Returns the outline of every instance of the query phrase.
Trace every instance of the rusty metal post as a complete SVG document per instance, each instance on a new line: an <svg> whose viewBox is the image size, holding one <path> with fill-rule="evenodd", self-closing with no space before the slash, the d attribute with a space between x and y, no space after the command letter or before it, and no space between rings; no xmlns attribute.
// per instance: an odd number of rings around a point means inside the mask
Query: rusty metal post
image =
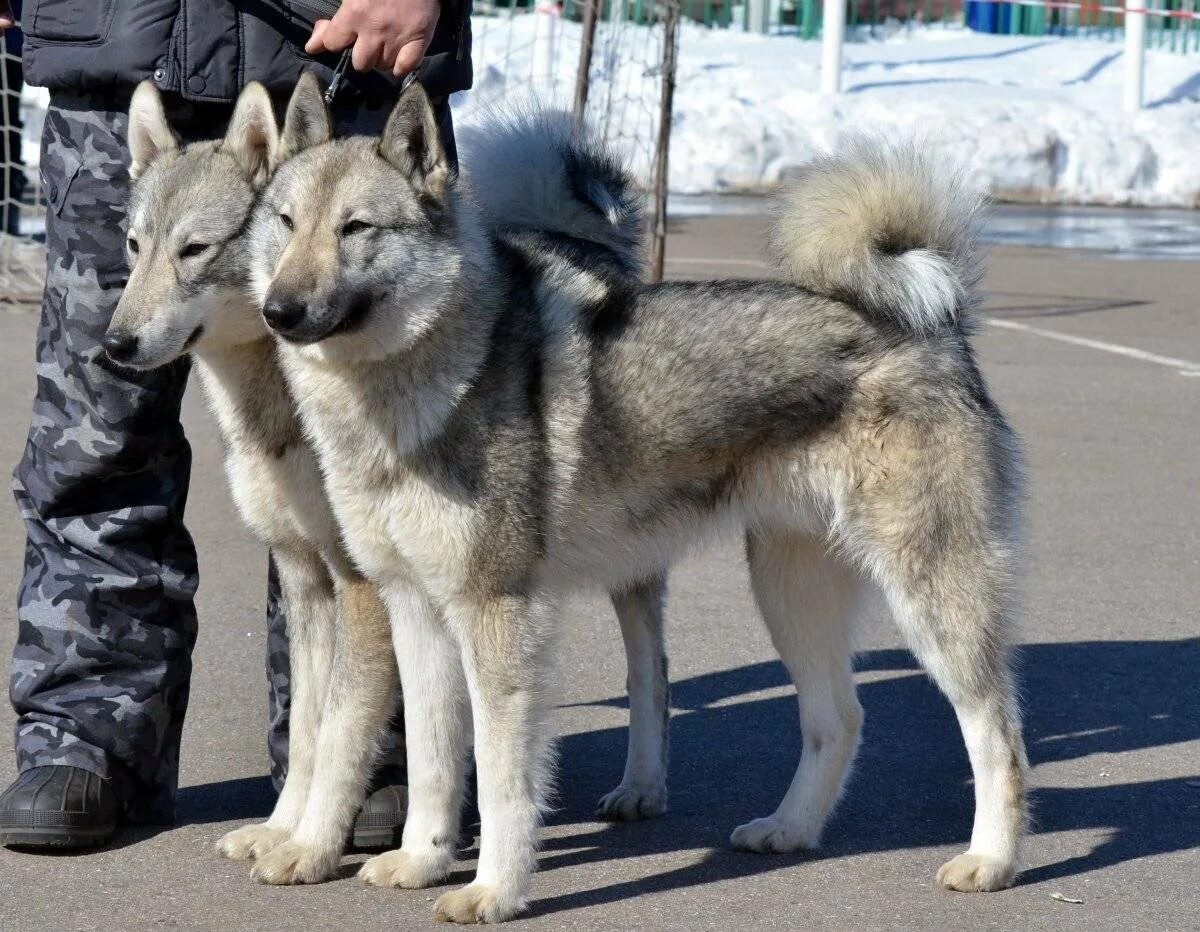
<svg viewBox="0 0 1200 932"><path fill-rule="evenodd" d="M654 164L653 186L654 214L650 271L650 282L662 281L664 269L666 229L667 225L668 167L678 44L678 26L680 14L681 0L665 0L665 10L659 123Z"/></svg>
<svg viewBox="0 0 1200 932"><path fill-rule="evenodd" d="M583 8L582 33L579 60L576 79L573 112L575 124L580 126L584 120L590 86L590 72L599 7L601 0L582 0Z"/></svg>

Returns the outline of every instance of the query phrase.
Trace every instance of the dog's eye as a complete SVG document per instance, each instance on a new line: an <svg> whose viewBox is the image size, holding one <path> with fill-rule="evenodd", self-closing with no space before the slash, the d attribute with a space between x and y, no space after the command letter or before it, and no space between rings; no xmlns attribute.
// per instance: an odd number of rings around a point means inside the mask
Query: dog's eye
<svg viewBox="0 0 1200 932"><path fill-rule="evenodd" d="M179 257L185 259L199 256L211 248L211 244L201 243L189 243L182 248L179 253Z"/></svg>
<svg viewBox="0 0 1200 932"><path fill-rule="evenodd" d="M279 220L282 222L286 229L290 231L294 229L294 224L292 219L287 213L279 212Z"/></svg>
<svg viewBox="0 0 1200 932"><path fill-rule="evenodd" d="M354 219L346 222L343 226L341 232L341 236L347 236L370 229L372 225L362 220Z"/></svg>
<svg viewBox="0 0 1200 932"><path fill-rule="evenodd" d="M127 240L127 247L132 254L138 254L139 249L139 245L137 241L134 237L130 236Z"/></svg>

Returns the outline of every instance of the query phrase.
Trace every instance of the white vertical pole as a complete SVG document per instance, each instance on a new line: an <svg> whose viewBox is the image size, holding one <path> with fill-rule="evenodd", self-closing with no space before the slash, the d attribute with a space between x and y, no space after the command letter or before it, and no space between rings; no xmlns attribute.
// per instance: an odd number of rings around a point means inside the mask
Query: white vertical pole
<svg viewBox="0 0 1200 932"><path fill-rule="evenodd" d="M823 0L822 45L822 52L820 78L820 92L825 95L837 95L841 90L842 56L846 15L846 0Z"/></svg>
<svg viewBox="0 0 1200 932"><path fill-rule="evenodd" d="M1145 24L1146 14L1139 12L1125 12L1125 42L1124 111L1129 112L1138 112L1143 105L1145 56ZM1129 0L1134 4L1149 6L1149 0Z"/></svg>
<svg viewBox="0 0 1200 932"><path fill-rule="evenodd" d="M544 95L547 101L555 89L556 51L557 29L559 16L557 6L549 0L540 0L535 7L535 30L533 54L533 84L538 94Z"/></svg>
<svg viewBox="0 0 1200 932"><path fill-rule="evenodd" d="M749 13L747 27L749 33L766 34L770 31L770 23L769 6L767 0L748 0Z"/></svg>

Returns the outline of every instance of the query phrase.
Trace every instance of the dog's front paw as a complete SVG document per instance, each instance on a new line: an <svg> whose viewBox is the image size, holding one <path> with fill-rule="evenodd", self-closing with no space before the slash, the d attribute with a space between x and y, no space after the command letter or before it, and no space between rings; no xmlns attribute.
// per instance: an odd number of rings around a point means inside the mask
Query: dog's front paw
<svg viewBox="0 0 1200 932"><path fill-rule="evenodd" d="M435 849L427 853L411 854L401 849L388 852L371 858L365 862L359 872L360 879L369 884L384 887L397 887L407 889L420 889L436 885L447 877L453 863L453 854Z"/></svg>
<svg viewBox="0 0 1200 932"><path fill-rule="evenodd" d="M937 883L947 889L963 892L990 892L1011 887L1015 877L1015 865L1010 862L986 855L973 854L969 851L950 860L941 867L937 874Z"/></svg>
<svg viewBox="0 0 1200 932"><path fill-rule="evenodd" d="M648 785L627 784L623 783L599 799L595 815L599 818L611 821L637 821L652 818L663 814L667 807L667 790L664 784Z"/></svg>
<svg viewBox="0 0 1200 932"><path fill-rule="evenodd" d="M261 857L288 839L290 835L288 831L262 824L244 827L227 833L217 842L216 849L219 855L229 859L239 861L254 860Z"/></svg>
<svg viewBox="0 0 1200 932"><path fill-rule="evenodd" d="M338 850L329 851L291 841L285 841L266 854L258 858L252 870L253 879L263 884L280 885L319 883L332 877L338 865L340 854Z"/></svg>
<svg viewBox="0 0 1200 932"><path fill-rule="evenodd" d="M476 882L441 895L434 905L434 917L439 921L469 924L502 922L514 916L522 909L524 904L518 900L511 900L502 896L499 888L494 885Z"/></svg>
<svg viewBox="0 0 1200 932"><path fill-rule="evenodd" d="M816 849L819 840L814 833L807 832L774 816L754 820L738 827L733 831L730 841L733 846L741 850L759 853L789 853L801 850Z"/></svg>

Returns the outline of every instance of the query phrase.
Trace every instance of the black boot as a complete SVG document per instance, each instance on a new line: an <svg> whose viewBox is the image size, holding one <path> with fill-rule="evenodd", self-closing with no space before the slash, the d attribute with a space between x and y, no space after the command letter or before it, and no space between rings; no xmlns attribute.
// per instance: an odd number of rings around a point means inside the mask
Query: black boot
<svg viewBox="0 0 1200 932"><path fill-rule="evenodd" d="M122 807L117 792L109 782L86 770L66 765L52 765L32 768L23 772L0 797L0 845L36 848L82 848L98 846L107 842L115 832Z"/></svg>

